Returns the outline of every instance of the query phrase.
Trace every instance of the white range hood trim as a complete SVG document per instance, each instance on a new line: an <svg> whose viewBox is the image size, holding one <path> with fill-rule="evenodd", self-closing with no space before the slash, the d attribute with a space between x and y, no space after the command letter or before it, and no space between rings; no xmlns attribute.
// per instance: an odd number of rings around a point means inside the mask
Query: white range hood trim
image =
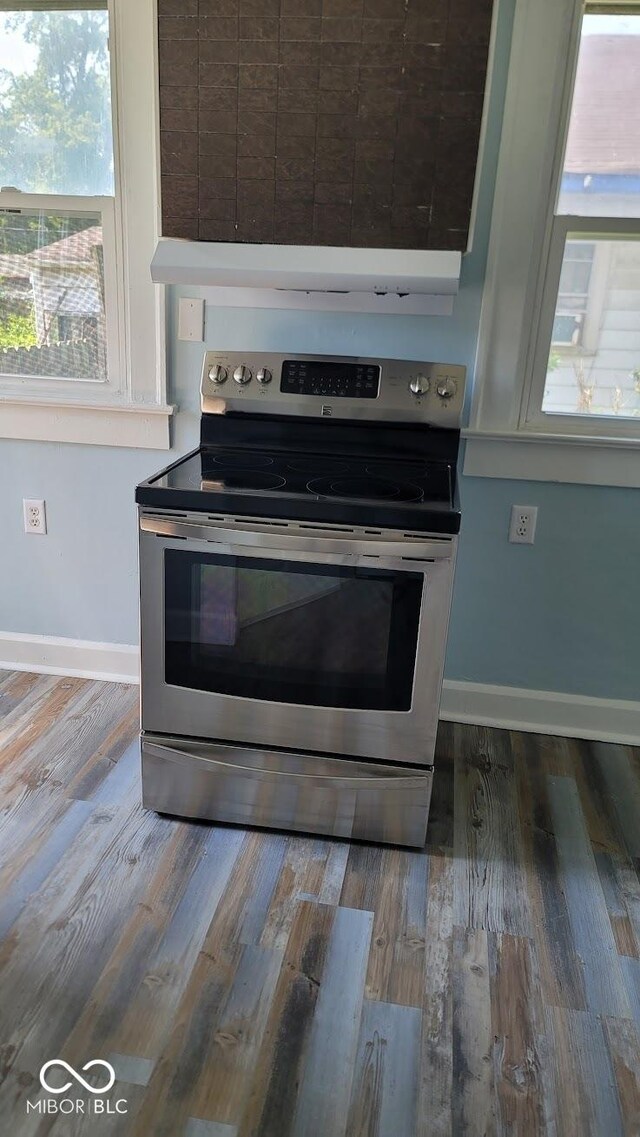
<svg viewBox="0 0 640 1137"><path fill-rule="evenodd" d="M380 315L443 316L452 316L455 297L451 295L437 294L409 294L350 291L350 292L281 289L259 287L248 288L240 287L208 286L204 291L207 303L217 308L284 309L314 312L371 313Z"/></svg>
<svg viewBox="0 0 640 1137"><path fill-rule="evenodd" d="M460 252L446 251L351 249L322 246L313 247L199 242L163 237L159 242L151 265L151 275L155 283L221 287L256 288L293 291L414 295L454 297L458 292L462 258Z"/></svg>

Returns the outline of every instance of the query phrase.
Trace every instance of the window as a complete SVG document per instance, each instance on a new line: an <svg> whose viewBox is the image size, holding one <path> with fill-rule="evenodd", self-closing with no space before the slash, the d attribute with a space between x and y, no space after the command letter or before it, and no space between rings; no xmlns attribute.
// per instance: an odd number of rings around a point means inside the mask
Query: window
<svg viewBox="0 0 640 1137"><path fill-rule="evenodd" d="M12 422L39 419L46 404L131 412L150 412L151 430L140 416L141 438L121 414L113 418L114 430L86 431L87 419L76 416L68 440L168 445L161 335L162 303L149 279L149 267L156 241L158 211L155 106L155 41L153 0L131 4L123 0L0 0L0 393L2 433L13 434ZM43 438L41 420L33 436Z"/></svg>
<svg viewBox="0 0 640 1137"><path fill-rule="evenodd" d="M553 219L549 257L527 420L541 423L541 416L563 415L629 418L640 417L640 337L636 320L640 307L640 238L640 200L640 14L616 12L613 6L600 5L597 11L586 10L582 18L578 58L555 215ZM622 227L612 234L609 223L624 217ZM597 240L583 239L598 232Z"/></svg>
<svg viewBox="0 0 640 1137"><path fill-rule="evenodd" d="M465 471L485 475L497 464L498 452L481 441L505 440L501 476L541 477L608 483L611 473L614 484L636 484L639 474L631 471L629 446L640 444L640 5L622 0L585 5L578 0L558 0L553 6L517 3L490 246L487 289L482 317L473 418ZM547 445L535 456L531 441L582 443L582 454ZM602 447L627 446L627 456L603 457ZM514 447L515 439L527 443L524 450ZM595 446L590 456L583 444ZM609 474L599 460L609 462Z"/></svg>
<svg viewBox="0 0 640 1137"><path fill-rule="evenodd" d="M595 243L581 241L572 235L565 239L557 301L553 317L553 327L542 398L543 415L561 414L600 417L639 418L640 411L640 241L598 239Z"/></svg>

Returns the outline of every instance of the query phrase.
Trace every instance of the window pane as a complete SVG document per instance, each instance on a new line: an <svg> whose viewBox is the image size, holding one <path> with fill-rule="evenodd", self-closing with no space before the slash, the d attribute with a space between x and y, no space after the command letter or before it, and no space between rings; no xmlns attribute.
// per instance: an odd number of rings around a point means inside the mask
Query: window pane
<svg viewBox="0 0 640 1137"><path fill-rule="evenodd" d="M114 184L108 40L108 16L106 11L42 11L0 12L0 186L11 186L25 192L76 195L113 195Z"/></svg>
<svg viewBox="0 0 640 1137"><path fill-rule="evenodd" d="M586 243L569 239L566 243L561 280L554 321L550 356L542 408L544 412L558 414L640 417L640 240L597 240L589 243L591 257L588 293L582 291L583 280L574 281L567 270L574 260L577 247L583 251ZM573 290L566 282L576 283ZM580 252L581 265L585 263Z"/></svg>
<svg viewBox="0 0 640 1137"><path fill-rule="evenodd" d="M610 15L588 14L584 16L576 79L558 207L558 213L585 216L640 217L640 15Z"/></svg>
<svg viewBox="0 0 640 1137"><path fill-rule="evenodd" d="M0 374L7 375L105 381L107 377L102 232L100 215L51 214L32 210L0 211Z"/></svg>

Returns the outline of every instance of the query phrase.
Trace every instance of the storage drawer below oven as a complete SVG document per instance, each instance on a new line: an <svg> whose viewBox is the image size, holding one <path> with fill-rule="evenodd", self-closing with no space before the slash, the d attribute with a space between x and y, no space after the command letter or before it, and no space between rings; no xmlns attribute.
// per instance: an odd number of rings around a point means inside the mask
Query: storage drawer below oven
<svg viewBox="0 0 640 1137"><path fill-rule="evenodd" d="M422 847L425 842L433 775L431 767L418 772L409 768L277 751L265 751L143 733L141 738L143 803L146 808L177 816L316 833L331 836Z"/></svg>

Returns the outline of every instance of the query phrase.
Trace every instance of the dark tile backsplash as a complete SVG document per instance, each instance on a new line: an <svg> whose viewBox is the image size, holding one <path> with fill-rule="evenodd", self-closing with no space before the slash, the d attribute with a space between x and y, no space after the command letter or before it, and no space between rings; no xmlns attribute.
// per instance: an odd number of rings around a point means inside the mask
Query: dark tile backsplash
<svg viewBox="0 0 640 1137"><path fill-rule="evenodd" d="M266 242L372 247L466 249L486 75L492 0L159 0L161 149L163 234L203 240Z"/></svg>

